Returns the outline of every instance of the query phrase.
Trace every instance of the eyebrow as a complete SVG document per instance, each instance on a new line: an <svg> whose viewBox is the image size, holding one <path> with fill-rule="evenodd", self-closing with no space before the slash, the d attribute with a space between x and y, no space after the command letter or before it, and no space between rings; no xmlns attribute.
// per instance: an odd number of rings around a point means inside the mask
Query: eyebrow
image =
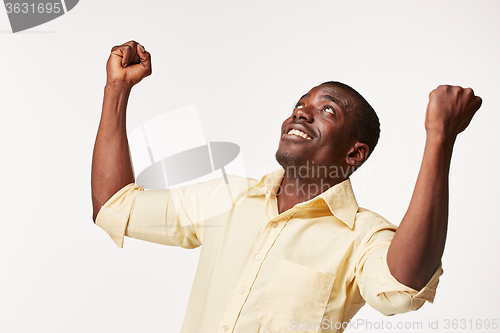
<svg viewBox="0 0 500 333"><path fill-rule="evenodd" d="M324 100L325 99L329 100L340 106L339 102L332 96L330 95L323 95L321 96Z"/></svg>
<svg viewBox="0 0 500 333"><path fill-rule="evenodd" d="M330 95L322 95L321 98L329 100L340 106L339 102L332 96ZM310 94L306 93L308 94L304 94L299 100L299 101L303 99L304 98L310 97Z"/></svg>

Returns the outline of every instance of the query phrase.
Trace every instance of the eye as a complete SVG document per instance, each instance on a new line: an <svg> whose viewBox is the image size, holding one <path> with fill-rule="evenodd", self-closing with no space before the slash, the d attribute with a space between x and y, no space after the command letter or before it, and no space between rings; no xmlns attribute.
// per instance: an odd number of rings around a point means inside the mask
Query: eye
<svg viewBox="0 0 500 333"><path fill-rule="evenodd" d="M322 111L329 112L327 113L335 114L335 109L333 107L329 106L325 106Z"/></svg>
<svg viewBox="0 0 500 333"><path fill-rule="evenodd" d="M302 104L299 104L295 106L295 109L300 109L304 107Z"/></svg>

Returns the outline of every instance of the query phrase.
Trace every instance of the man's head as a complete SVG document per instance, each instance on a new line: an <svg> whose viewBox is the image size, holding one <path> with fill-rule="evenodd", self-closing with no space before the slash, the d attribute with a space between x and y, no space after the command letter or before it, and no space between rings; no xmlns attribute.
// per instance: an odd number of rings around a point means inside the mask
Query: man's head
<svg viewBox="0 0 500 333"><path fill-rule="evenodd" d="M283 122L280 142L276 157L278 161L286 170L291 167L299 167L305 165L309 167L323 167L340 169L345 179L355 170L364 163L375 147L379 138L380 128L378 117L373 109L363 97L352 88L342 83L333 81L324 83L312 89L299 99L290 117Z"/></svg>

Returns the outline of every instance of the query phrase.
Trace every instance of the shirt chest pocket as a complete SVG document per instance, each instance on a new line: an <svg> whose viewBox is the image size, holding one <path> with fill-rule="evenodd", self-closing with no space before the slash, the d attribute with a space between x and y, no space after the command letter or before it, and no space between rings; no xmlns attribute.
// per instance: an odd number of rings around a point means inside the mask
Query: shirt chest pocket
<svg viewBox="0 0 500 333"><path fill-rule="evenodd" d="M297 333L306 332L310 333L314 332L318 332L335 279L333 275L323 273L287 260L282 260L272 277L270 283L267 288L258 316L258 320L265 326L271 330L278 333L291 332Z"/></svg>

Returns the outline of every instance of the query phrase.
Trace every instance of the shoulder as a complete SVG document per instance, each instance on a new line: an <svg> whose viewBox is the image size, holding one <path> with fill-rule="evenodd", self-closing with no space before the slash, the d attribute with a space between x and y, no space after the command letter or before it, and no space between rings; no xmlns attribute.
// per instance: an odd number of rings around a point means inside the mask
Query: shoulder
<svg viewBox="0 0 500 333"><path fill-rule="evenodd" d="M397 230L397 226L396 226L380 215L370 210L360 207L359 208L356 214L354 228L358 230L360 233L369 238L378 232L385 231L389 232L392 234Z"/></svg>

